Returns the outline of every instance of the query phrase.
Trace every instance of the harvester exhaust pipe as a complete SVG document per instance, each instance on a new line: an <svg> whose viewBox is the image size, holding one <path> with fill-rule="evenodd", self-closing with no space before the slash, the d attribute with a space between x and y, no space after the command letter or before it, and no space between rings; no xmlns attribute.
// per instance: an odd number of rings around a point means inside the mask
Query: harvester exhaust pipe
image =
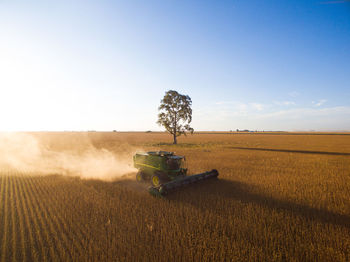
<svg viewBox="0 0 350 262"><path fill-rule="evenodd" d="M198 174L190 176L188 176L178 180L174 180L160 185L161 186L155 187L150 187L149 189L149 193L155 196L163 196L172 191L181 187L192 184L211 178L217 178L219 174L217 170L213 168L213 170Z"/></svg>

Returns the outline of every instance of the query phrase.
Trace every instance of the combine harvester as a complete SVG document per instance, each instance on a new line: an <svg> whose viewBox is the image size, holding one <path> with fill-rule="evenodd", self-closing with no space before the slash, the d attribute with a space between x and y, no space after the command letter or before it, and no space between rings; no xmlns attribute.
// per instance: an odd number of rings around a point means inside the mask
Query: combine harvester
<svg viewBox="0 0 350 262"><path fill-rule="evenodd" d="M133 156L134 166L139 170L136 176L136 181L141 182L150 181L152 186L149 189L149 193L155 196L164 196L169 192L181 187L211 178L217 178L219 174L217 170L213 169L213 170L198 174L189 176L187 176L187 168L184 168L185 157L176 155L172 152L160 151L150 151L152 152L137 153Z"/></svg>

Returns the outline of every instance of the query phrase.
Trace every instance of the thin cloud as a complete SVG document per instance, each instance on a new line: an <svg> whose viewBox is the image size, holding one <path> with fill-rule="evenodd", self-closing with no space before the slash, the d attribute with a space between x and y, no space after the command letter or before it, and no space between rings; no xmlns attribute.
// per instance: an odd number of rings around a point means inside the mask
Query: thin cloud
<svg viewBox="0 0 350 262"><path fill-rule="evenodd" d="M338 107L322 108L299 108L295 109L283 110L265 114L260 115L259 117L264 118L275 118L279 117L286 118L293 118L295 119L304 118L307 116L329 116L343 114L350 115L350 107L348 106L336 106Z"/></svg>
<svg viewBox="0 0 350 262"><path fill-rule="evenodd" d="M202 130L208 129L207 126L214 126L218 129L223 130L247 129L254 130L312 130L350 130L350 122L346 120L350 118L350 106L321 107L317 107L313 105L308 107L283 107L279 109L269 105L262 105L266 108L260 111L253 107L252 103L243 103L235 102L232 106L228 107L224 106L220 107L209 106L200 112L194 111L194 126Z"/></svg>
<svg viewBox="0 0 350 262"><path fill-rule="evenodd" d="M275 101L274 104L281 106L292 106L297 104L293 101Z"/></svg>
<svg viewBox="0 0 350 262"><path fill-rule="evenodd" d="M288 95L292 97L296 97L300 95L301 94L295 91L291 91L293 92L289 92Z"/></svg>
<svg viewBox="0 0 350 262"><path fill-rule="evenodd" d="M248 106L247 104L240 102L238 102L235 106L236 109L240 112L247 112Z"/></svg>
<svg viewBox="0 0 350 262"><path fill-rule="evenodd" d="M224 105L231 104L234 102L230 101L218 101L214 103L217 105Z"/></svg>
<svg viewBox="0 0 350 262"><path fill-rule="evenodd" d="M322 105L328 101L326 99L322 99L317 102L313 101L312 100L312 104L314 104L314 106L318 107Z"/></svg>
<svg viewBox="0 0 350 262"><path fill-rule="evenodd" d="M213 103L215 104L213 105L208 107L204 110L202 111L207 111L216 112L215 114L223 116L242 116L255 115L265 111L266 109L271 108L272 105L260 103L258 102L251 102L231 101L218 101Z"/></svg>
<svg viewBox="0 0 350 262"><path fill-rule="evenodd" d="M259 103L252 103L250 104L252 108L258 111L262 111L264 109L264 105Z"/></svg>

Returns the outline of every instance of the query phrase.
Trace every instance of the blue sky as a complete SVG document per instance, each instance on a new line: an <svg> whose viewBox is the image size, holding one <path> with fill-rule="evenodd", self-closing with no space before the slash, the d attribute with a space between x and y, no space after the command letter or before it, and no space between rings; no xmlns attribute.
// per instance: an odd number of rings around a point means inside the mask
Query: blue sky
<svg viewBox="0 0 350 262"><path fill-rule="evenodd" d="M265 130L350 130L350 1L245 1L241 0L223 1L51 1L0 1L0 130L163 130L157 124L157 109L165 91L172 89L190 96L193 101L193 126L195 130L229 130L242 129Z"/></svg>

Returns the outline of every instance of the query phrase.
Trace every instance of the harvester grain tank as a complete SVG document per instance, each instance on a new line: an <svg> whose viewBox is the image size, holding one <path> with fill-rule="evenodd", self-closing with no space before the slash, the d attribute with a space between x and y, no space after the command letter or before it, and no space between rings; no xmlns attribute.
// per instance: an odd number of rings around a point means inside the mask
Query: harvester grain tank
<svg viewBox="0 0 350 262"><path fill-rule="evenodd" d="M133 158L135 168L139 170L135 177L138 182L151 181L151 186L148 191L153 195L161 196L166 194L171 191L181 187L211 178L216 178L218 175L218 171L214 169L213 170L198 174L189 176L187 174L187 170L184 166L185 157L176 155L172 152L162 151L152 151L148 152L136 153Z"/></svg>

